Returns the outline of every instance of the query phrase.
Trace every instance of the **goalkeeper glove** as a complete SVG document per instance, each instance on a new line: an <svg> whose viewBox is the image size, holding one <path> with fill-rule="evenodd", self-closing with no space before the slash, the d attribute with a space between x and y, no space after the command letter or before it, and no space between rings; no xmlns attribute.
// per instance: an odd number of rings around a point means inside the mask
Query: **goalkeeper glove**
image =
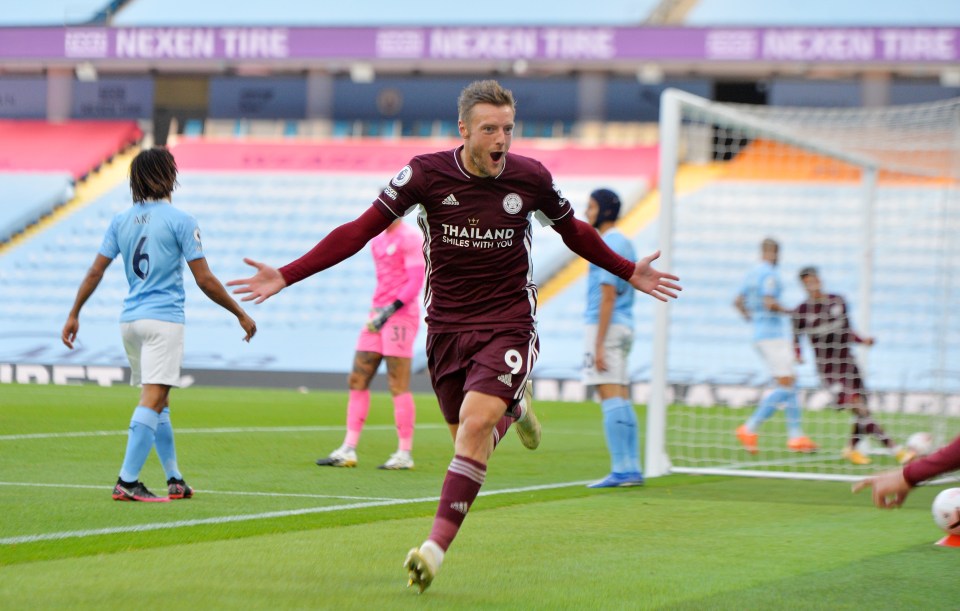
<svg viewBox="0 0 960 611"><path fill-rule="evenodd" d="M375 308L376 315L367 322L367 329L371 332L378 332L386 322L397 310L403 306L403 302L399 300L397 300L382 308Z"/></svg>

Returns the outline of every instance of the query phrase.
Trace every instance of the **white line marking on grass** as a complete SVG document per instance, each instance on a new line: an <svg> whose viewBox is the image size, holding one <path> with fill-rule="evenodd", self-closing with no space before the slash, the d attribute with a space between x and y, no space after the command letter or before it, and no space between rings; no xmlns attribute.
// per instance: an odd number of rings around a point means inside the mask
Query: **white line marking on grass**
<svg viewBox="0 0 960 611"><path fill-rule="evenodd" d="M206 494L256 496L275 497L314 498L353 500L397 500L390 497L311 494L307 493L288 493L245 491L225 491L194 488L195 492ZM109 490L111 486L99 485L89 485L19 482L0 482L0 486L34 487Z"/></svg>
<svg viewBox="0 0 960 611"><path fill-rule="evenodd" d="M405 505L440 501L438 496L407 499L396 499L289 510L230 516L226 516L161 523L156 523L85 530L79 530L10 537L0 539L0 545L8 545L116 534L135 533L204 525L213 525L342 511L387 506ZM578 481L512 488L482 492L478 496L489 496L554 489L586 485L590 481Z"/></svg>
<svg viewBox="0 0 960 611"><path fill-rule="evenodd" d="M334 426L273 427L236 427L214 428L175 428L175 434L225 434L246 433L333 432L341 432L345 429L342 425ZM129 430L73 432L43 433L0 435L0 441L13 441L33 439L46 439L88 437L115 436L126 436ZM396 429L395 425L366 425L363 429L374 431L392 431ZM419 424L417 429L447 429L446 425L436 424Z"/></svg>

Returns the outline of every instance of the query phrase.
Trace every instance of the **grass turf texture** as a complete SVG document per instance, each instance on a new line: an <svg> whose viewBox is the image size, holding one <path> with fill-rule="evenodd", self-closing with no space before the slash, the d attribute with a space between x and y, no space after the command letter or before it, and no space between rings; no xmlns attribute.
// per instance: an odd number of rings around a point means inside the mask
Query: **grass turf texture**
<svg viewBox="0 0 960 611"><path fill-rule="evenodd" d="M589 490L581 485L483 496L476 502L435 583L422 597L404 588L403 556L428 534L445 469L452 455L450 438L432 396L417 396L416 471L386 472L375 469L395 448L390 398L375 394L356 469L317 468L312 462L341 443L346 393L190 388L171 394L180 466L198 492L194 499L163 504L116 503L109 496L125 446L125 428L137 394L134 389L1 385L0 394L0 539L7 541L32 535L151 525L156 529L0 545L0 598L6 608L103 608L132 595L138 607L167 607L174 601L210 608L509 608L526 609L645 608L950 609L960 602L960 587L954 577L960 551L931 545L940 535L928 511L937 488L915 490L904 509L881 513L842 483L685 476L657 477L641 489ZM492 458L483 492L599 479L609 468L596 404L537 403L545 438L536 453L523 449L512 432ZM141 478L158 493L164 490L162 471L154 453ZM103 435L13 438L24 435L98 431ZM90 488L20 486L12 483L63 484ZM392 500L429 499L388 506L363 506ZM278 514L282 515L228 522L224 518Z"/></svg>

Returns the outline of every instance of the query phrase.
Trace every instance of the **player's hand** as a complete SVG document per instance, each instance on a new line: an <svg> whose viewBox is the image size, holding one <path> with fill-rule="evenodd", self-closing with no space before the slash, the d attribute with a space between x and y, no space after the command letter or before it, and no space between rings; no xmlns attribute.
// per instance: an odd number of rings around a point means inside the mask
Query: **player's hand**
<svg viewBox="0 0 960 611"><path fill-rule="evenodd" d="M661 301L666 302L668 297L677 298L677 292L682 290L681 286L674 281L680 281L677 276L661 272L651 266L651 262L657 259L661 254L659 250L637 261L633 275L629 278L629 283L635 288Z"/></svg>
<svg viewBox="0 0 960 611"><path fill-rule="evenodd" d="M872 337L868 337L870 338L864 338L862 343L867 346L872 346L876 343L876 339Z"/></svg>
<svg viewBox="0 0 960 611"><path fill-rule="evenodd" d="M277 269L265 264L244 257L243 261L257 269L256 275L248 278L233 280L226 283L227 286L234 286L239 287L233 290L233 294L248 294L241 300L245 302L254 300L257 305L279 292L287 286L283 277Z"/></svg>
<svg viewBox="0 0 960 611"><path fill-rule="evenodd" d="M68 348L73 349L73 344L77 336L79 328L79 322L77 318L73 316L69 316L63 328L61 337L62 341Z"/></svg>
<svg viewBox="0 0 960 611"><path fill-rule="evenodd" d="M401 301L396 300L387 306L380 308L374 308L374 316L366 324L368 331L376 333L380 331L389 318L403 305Z"/></svg>
<svg viewBox="0 0 960 611"><path fill-rule="evenodd" d="M872 488L872 499L875 506L882 509L898 508L902 505L911 490L911 486L904 477L902 469L896 469L865 478L853 485L852 492L856 493L865 488Z"/></svg>
<svg viewBox="0 0 960 611"><path fill-rule="evenodd" d="M604 347L601 345L596 347L594 357L594 368L599 372L605 372L608 368L606 364Z"/></svg>
<svg viewBox="0 0 960 611"><path fill-rule="evenodd" d="M242 316L238 317L238 320L241 326L246 333L246 335L242 340L248 342L253 338L257 331L256 322L245 313L247 312L243 312Z"/></svg>

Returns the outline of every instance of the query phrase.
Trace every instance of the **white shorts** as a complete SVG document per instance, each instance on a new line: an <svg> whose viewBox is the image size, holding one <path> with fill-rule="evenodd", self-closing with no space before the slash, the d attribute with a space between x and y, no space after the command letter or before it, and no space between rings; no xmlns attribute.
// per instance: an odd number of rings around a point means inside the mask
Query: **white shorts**
<svg viewBox="0 0 960 611"><path fill-rule="evenodd" d="M604 384L629 385L628 362L628 356L633 344L633 331L629 326L614 324L609 326L604 343L604 353L607 370L600 372L595 367L595 351L597 331L597 324L592 324L585 327L583 371L582 375L583 383L587 386L594 386Z"/></svg>
<svg viewBox="0 0 960 611"><path fill-rule="evenodd" d="M793 346L789 339L778 338L776 339L768 339L755 342L755 346L766 364L770 373L774 377L795 377L795 355Z"/></svg>
<svg viewBox="0 0 960 611"><path fill-rule="evenodd" d="M125 349L131 368L131 385L155 384L179 387L184 349L184 324L148 319L137 320L137 321L121 323L121 332Z"/></svg>

